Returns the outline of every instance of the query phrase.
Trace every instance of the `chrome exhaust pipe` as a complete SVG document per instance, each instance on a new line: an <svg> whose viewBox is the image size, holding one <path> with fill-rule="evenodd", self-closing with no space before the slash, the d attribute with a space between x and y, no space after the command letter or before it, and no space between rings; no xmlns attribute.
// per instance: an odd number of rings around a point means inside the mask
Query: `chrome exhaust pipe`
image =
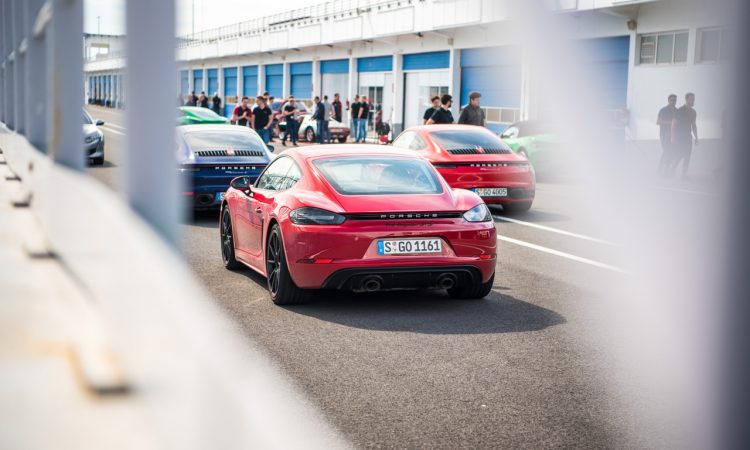
<svg viewBox="0 0 750 450"><path fill-rule="evenodd" d="M381 290L382 286L382 279L378 276L368 276L361 282L360 287L361 290L367 292L375 292Z"/></svg>

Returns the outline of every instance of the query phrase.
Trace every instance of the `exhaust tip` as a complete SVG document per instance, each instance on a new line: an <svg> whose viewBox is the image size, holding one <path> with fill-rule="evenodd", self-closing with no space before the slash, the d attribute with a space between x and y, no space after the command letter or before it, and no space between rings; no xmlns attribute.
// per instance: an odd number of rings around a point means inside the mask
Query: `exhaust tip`
<svg viewBox="0 0 750 450"><path fill-rule="evenodd" d="M366 292L375 292L381 290L382 286L382 281L380 277L376 276L371 276L364 279L361 283L361 289Z"/></svg>
<svg viewBox="0 0 750 450"><path fill-rule="evenodd" d="M451 289L456 285L457 281L455 274L446 273L442 274L438 277L437 283L438 287L442 289Z"/></svg>

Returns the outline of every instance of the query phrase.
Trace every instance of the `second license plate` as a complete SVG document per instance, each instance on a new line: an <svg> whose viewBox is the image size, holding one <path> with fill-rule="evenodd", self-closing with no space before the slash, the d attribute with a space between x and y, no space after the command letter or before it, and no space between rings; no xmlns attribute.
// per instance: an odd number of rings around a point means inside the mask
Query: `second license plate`
<svg viewBox="0 0 750 450"><path fill-rule="evenodd" d="M378 254L383 255L420 254L442 253L442 239L434 238L429 239L419 239L381 240L377 240Z"/></svg>
<svg viewBox="0 0 750 450"><path fill-rule="evenodd" d="M478 188L474 191L481 197L508 197L508 192L507 188Z"/></svg>

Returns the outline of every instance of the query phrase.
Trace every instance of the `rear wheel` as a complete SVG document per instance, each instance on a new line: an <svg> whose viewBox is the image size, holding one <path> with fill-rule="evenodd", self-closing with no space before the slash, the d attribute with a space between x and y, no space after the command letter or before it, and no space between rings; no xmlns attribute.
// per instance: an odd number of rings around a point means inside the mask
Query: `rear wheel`
<svg viewBox="0 0 750 450"><path fill-rule="evenodd" d="M91 160L93 165L103 165L104 163L104 157L102 156L103 157L92 158L92 160Z"/></svg>
<svg viewBox="0 0 750 450"><path fill-rule="evenodd" d="M310 142L314 142L315 140L315 133L312 128L308 127L305 131L305 134L304 134L306 141Z"/></svg>
<svg viewBox="0 0 750 450"><path fill-rule="evenodd" d="M516 213L520 213L527 212L531 208L532 202L518 202L514 203L507 203L503 205L503 211L511 214Z"/></svg>
<svg viewBox="0 0 750 450"><path fill-rule="evenodd" d="M492 290L495 275L494 272L489 281L485 283L463 285L454 287L447 290L450 297L457 299L480 299L486 297Z"/></svg>
<svg viewBox="0 0 750 450"><path fill-rule="evenodd" d="M231 220L231 215L228 207L224 207L221 214L221 220L220 231L221 241L222 259L226 269L235 270L241 267L241 264L236 260L235 255L233 234Z"/></svg>
<svg viewBox="0 0 750 450"><path fill-rule="evenodd" d="M288 267L284 250L282 237L279 225L275 223L269 235L266 251L266 265L267 283L270 295L273 302L278 305L289 305L306 303L311 298L311 291L298 288L291 278Z"/></svg>
<svg viewBox="0 0 750 450"><path fill-rule="evenodd" d="M338 137L338 142L344 144L342 143L346 143L347 139L347 137L340 137L339 139Z"/></svg>

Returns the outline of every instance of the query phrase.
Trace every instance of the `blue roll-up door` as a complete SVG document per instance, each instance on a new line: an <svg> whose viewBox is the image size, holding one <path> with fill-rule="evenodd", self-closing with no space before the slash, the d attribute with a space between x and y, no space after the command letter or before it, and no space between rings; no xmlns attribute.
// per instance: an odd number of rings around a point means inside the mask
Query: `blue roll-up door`
<svg viewBox="0 0 750 450"><path fill-rule="evenodd" d="M294 63L290 64L291 88L290 92L295 98L302 99L310 99L312 92L312 62L302 62L300 63Z"/></svg>
<svg viewBox="0 0 750 450"><path fill-rule="evenodd" d="M200 92L205 90L203 84L203 69L193 70L193 91L199 96Z"/></svg>
<svg viewBox="0 0 750 450"><path fill-rule="evenodd" d="M461 86L460 95L461 105L467 105L470 92L477 91L482 94L482 107L519 108L521 103L521 90L522 78L521 51L515 47L494 47L496 48L466 49L461 51Z"/></svg>
<svg viewBox="0 0 750 450"><path fill-rule="evenodd" d="M218 93L218 69L207 69L207 85L208 87L206 93L208 97L213 97L214 93Z"/></svg>
<svg viewBox="0 0 750 450"><path fill-rule="evenodd" d="M436 52L431 52L403 55L403 70L443 69L444 68L449 68L450 62L450 55L448 51L440 51Z"/></svg>
<svg viewBox="0 0 750 450"><path fill-rule="evenodd" d="M321 61L320 68L321 74L332 73L349 73L349 59L341 59L339 60L333 60Z"/></svg>
<svg viewBox="0 0 750 450"><path fill-rule="evenodd" d="M618 109L625 108L627 104L628 69L630 40L629 36L589 39L581 41L586 73L591 74L602 91L598 93L602 104L606 109Z"/></svg>
<svg viewBox="0 0 750 450"><path fill-rule="evenodd" d="M269 92L269 96L280 98L283 96L283 64L274 64L265 66L265 90Z"/></svg>
<svg viewBox="0 0 750 450"><path fill-rule="evenodd" d="M385 56L372 57L362 58L358 58L357 63L357 68L358 72L371 72L392 71L393 58L390 54Z"/></svg>
<svg viewBox="0 0 750 450"><path fill-rule="evenodd" d="M246 66L242 68L243 86L242 95L249 97L252 99L258 95L258 66Z"/></svg>
<svg viewBox="0 0 750 450"><path fill-rule="evenodd" d="M183 99L189 92L189 75L188 70L184 70L180 71L180 91L183 96Z"/></svg>
<svg viewBox="0 0 750 450"><path fill-rule="evenodd" d="M224 114L226 117L230 117L235 106L235 101L230 102L229 97L237 97L237 68L223 68L224 84L224 90L223 94L224 98Z"/></svg>

